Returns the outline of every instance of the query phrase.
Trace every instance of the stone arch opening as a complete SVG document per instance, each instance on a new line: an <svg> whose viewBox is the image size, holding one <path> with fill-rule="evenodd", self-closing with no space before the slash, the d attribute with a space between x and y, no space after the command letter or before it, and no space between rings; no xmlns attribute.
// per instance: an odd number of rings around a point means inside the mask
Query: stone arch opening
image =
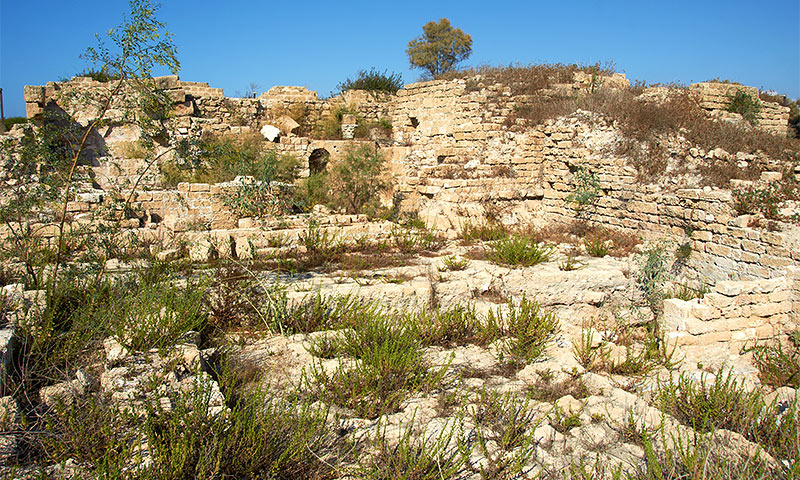
<svg viewBox="0 0 800 480"><path fill-rule="evenodd" d="M311 152L308 162L309 162L309 169L310 175L312 175L323 172L326 170L327 165L330 158L330 154L327 149L321 148L317 148Z"/></svg>

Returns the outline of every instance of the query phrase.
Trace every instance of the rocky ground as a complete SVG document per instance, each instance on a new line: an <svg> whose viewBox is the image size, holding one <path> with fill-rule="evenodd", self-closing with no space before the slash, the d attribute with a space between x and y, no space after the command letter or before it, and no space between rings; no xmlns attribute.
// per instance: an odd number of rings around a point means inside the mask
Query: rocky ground
<svg viewBox="0 0 800 480"><path fill-rule="evenodd" d="M707 469L716 478L793 478L798 474L797 391L790 386L764 385L751 355L705 346L677 347L658 333L658 317L643 300L638 278L641 256L567 257L570 246L560 245L548 261L528 267L501 266L475 253L476 247L449 241L441 250L418 255L401 266L357 271L309 272L298 274L254 273L246 288L272 298L266 305L283 305L285 322L267 314L209 339L188 331L167 345L141 351L132 348L130 339L108 336L86 367L75 370L70 380L39 388L37 411L55 412L63 442L76 442L68 416L89 423L89 399L101 399L122 426L114 430L124 441L102 444L105 458L118 465L117 477L141 475L169 478L164 452L176 453L157 441L170 430L162 424L157 436L146 418L184 419L176 434L180 439L190 435L190 415L201 415L207 424L221 425L219 443L237 421L242 398L258 398L275 408L275 402L289 402L270 414L290 418L304 408L323 413L324 446L304 437L306 469L273 471L274 478L629 478L703 478ZM101 471L82 447L60 448L30 464L18 455L30 446L31 431L24 423L31 416L15 397L0 399L0 452L8 465L0 470L5 478L32 478L42 472L52 478L85 478ZM198 466L189 476L221 478L219 474L203 474ZM550 329L542 318L558 319ZM35 295L23 293L29 304ZM529 299L539 303L532 312ZM7 344L12 330L3 332Z"/></svg>

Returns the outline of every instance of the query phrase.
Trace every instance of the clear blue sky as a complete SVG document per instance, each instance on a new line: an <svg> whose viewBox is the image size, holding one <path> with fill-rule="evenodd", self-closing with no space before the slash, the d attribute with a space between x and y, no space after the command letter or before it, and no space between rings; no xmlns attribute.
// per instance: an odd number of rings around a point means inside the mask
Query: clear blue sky
<svg viewBox="0 0 800 480"><path fill-rule="evenodd" d="M405 49L409 40L420 34L423 23L445 17L473 37L473 53L466 65L525 63L592 63L611 60L628 78L654 82L694 82L720 77L786 94L793 98L800 98L800 4L799 0L731 1L583 1L444 1L360 2L205 0L186 1L164 0L158 18L167 23L178 47L182 80L207 81L230 96L246 90L252 81L263 91L274 85L304 85L326 97L342 80L372 66L401 73L406 84L419 79L419 72L409 70ZM118 24L129 6L125 0L0 0L0 86L4 91L6 116L24 115L23 90L24 84L41 84L77 73L87 66L78 57L94 40L94 35Z"/></svg>

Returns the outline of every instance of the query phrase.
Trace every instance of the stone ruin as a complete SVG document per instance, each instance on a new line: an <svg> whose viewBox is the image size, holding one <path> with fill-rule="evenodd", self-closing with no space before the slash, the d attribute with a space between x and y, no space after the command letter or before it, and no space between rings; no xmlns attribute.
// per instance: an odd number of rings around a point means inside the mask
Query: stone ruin
<svg viewBox="0 0 800 480"><path fill-rule="evenodd" d="M800 224L785 222L777 228L761 228L751 215L738 215L733 205L733 189L772 183L786 175L800 175L800 164L789 171L757 155L713 149L706 151L679 141L670 147L670 156L689 163L717 161L748 165L758 161L769 166L756 181L733 180L727 188L712 187L668 165L666 175L647 182L628 158L611 152L621 136L619 128L595 113L582 110L529 128L509 128L507 120L515 106L531 99L515 98L504 85L474 85L463 79L409 83L395 95L349 91L325 100L303 87L274 87L254 98L230 98L208 84L168 76L155 79L173 103L165 123L169 141L159 147L158 155L182 139L200 138L204 133L263 134L279 154L291 154L301 160L301 177L311 174L323 154L334 164L348 145L374 145L385 157L393 185L382 201L417 213L429 226L454 239L466 222L480 222L489 210L506 226L569 224L577 215L568 199L577 189L577 172L583 168L596 176L601 193L591 211L591 223L654 242L666 240L691 246L692 256L684 263L681 276L708 284L709 292L700 300L666 299L661 320L666 335L698 362L723 351L722 360L736 357L742 347L797 329L800 306ZM181 183L174 189L163 189L156 167L139 181L131 205L139 215L125 220L124 226L140 238L181 238L189 243L192 260L205 261L215 255L245 259L271 252L271 240L280 237L296 243L309 221L308 215L277 215L264 218L238 218L218 197L227 190L239 188L236 182L221 184ZM67 208L77 221L91 218L91 212L105 201L110 190L130 188L148 167L148 160L127 155L140 133L122 118L114 118L113 108L108 123L99 130L91 185L84 185ZM537 278L508 272L503 284L509 292L536 290L553 305L570 305L564 298L573 295L575 304L600 305L624 287L626 270L619 263L594 265L579 275L595 276L572 286L554 268L541 274L556 283L537 287ZM78 76L70 81L24 87L28 117L36 122L47 108L60 108L80 123L92 113L62 92L108 89L109 85ZM741 122L741 117L726 111L728 99L740 89L757 98L757 88L705 81L688 87L702 108L719 121ZM387 238L390 224L335 212L320 217L321 225L349 237ZM776 135L787 135L789 109L776 103L762 102L757 128ZM315 139L314 128L342 105L348 109L341 122L342 139ZM595 88L596 79L578 71L572 83L553 85L553 91L577 94ZM392 133L374 130L365 138L353 139L358 117L368 121L389 120ZM602 77L600 89L630 89L623 74ZM464 289L485 288L495 280L480 273ZM418 295L421 287L414 282L396 295ZM657 88L644 94L656 97L664 93ZM340 282L325 284L336 292ZM784 207L797 213L797 204ZM22 135L19 128L6 135ZM454 287L453 297L464 293Z"/></svg>
<svg viewBox="0 0 800 480"><path fill-rule="evenodd" d="M653 240L661 238L688 239L695 254L685 266L689 276L709 282L772 282L766 287L744 284L745 297L731 300L742 308L727 308L731 302L709 299L695 306L670 301L666 321L680 339L711 335L718 341L763 339L788 328L798 310L800 239L798 225L786 225L782 232L750 227L750 217L737 215L732 206L731 189L677 181L646 184L627 159L607 153L619 136L615 126L598 122L595 114L583 111L521 131L509 129L505 122L515 103L531 100L514 98L500 85L474 89L465 80L433 81L405 85L396 95L350 90L324 101L304 87L274 87L254 98L230 98L206 83L184 81L173 75L155 79L173 103L166 125L171 142L209 132L239 134L274 128L274 148L280 153L292 154L303 161L301 176L307 176L319 154L329 155L333 163L347 145L362 143L377 146L387 159L393 186L384 201L402 198L401 208L415 211L435 228L453 237L465 222L480 220L487 204L501 213L505 225L541 225L570 222L576 212L565 200L575 188L575 172L582 167L596 174L602 192L591 219L598 224ZM210 232L187 232L191 237L205 237L219 254L244 256L265 248L272 233L263 221L237 217L219 201L219 193L236 185L180 184L176 190L160 189L157 169L153 169L134 196L135 209L144 215L129 221L131 227L140 227L148 234L163 230L185 233L192 225L208 225ZM138 139L138 132L122 119L114 119L99 132L103 143L93 164L95 186L78 194L68 211L79 216L103 200L104 190L131 184L148 163L144 158L125 158L125 147ZM79 122L91 114L86 105L63 92L111 88L86 76L24 88L28 117L36 120L46 108L57 105ZM309 136L314 126L341 105L368 121L389 120L392 126L391 136L372 131L367 139L323 140ZM732 84L704 82L688 87L702 108L719 117L737 117L725 111L727 99L740 90L757 97L757 88ZM763 101L757 128L780 135L787 134L789 108ZM681 154L689 163L710 160L749 162L755 156L718 149L705 152L691 147ZM331 224L346 226L351 231L378 235L382 229L360 217L333 215ZM579 71L573 83L551 86L555 93L588 91L596 80ZM630 88L623 74L603 77L602 88L618 89ZM342 117L343 137L350 137L357 121L352 113ZM781 171L764 171L760 180L770 182L783 176ZM689 327L695 319L705 322L701 328ZM748 183L734 180L736 187ZM747 309L752 302L760 308Z"/></svg>

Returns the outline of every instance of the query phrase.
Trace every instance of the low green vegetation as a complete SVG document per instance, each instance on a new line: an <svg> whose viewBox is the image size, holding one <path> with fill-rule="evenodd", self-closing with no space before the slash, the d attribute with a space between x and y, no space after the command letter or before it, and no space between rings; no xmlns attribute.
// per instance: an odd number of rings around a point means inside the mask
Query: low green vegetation
<svg viewBox="0 0 800 480"><path fill-rule="evenodd" d="M764 384L776 387L788 386L796 389L800 387L800 332L794 330L783 338L777 338L765 343L746 348L743 352L751 352L755 365L759 372L759 377Z"/></svg>
<svg viewBox="0 0 800 480"><path fill-rule="evenodd" d="M349 90L363 90L373 92L380 92L395 93L403 87L402 75L394 72L390 73L386 70L382 72L373 67L368 71L364 70L360 70L354 79L349 78L336 86L342 92Z"/></svg>
<svg viewBox="0 0 800 480"><path fill-rule="evenodd" d="M267 143L259 133L237 135L221 134L204 136L198 141L183 140L178 146L173 160L163 163L160 167L166 186L173 187L180 182L205 183L216 183L232 181L236 176L251 176L260 181L269 182L273 181L291 183L296 179L300 165L297 159L289 155L279 155L268 147Z"/></svg>
<svg viewBox="0 0 800 480"><path fill-rule="evenodd" d="M534 238L524 235L512 235L495 241L490 244L490 248L488 255L489 260L502 265L517 266L531 266L548 261L554 251L555 247L538 242Z"/></svg>
<svg viewBox="0 0 800 480"><path fill-rule="evenodd" d="M718 371L714 375L705 377L698 382L683 374L675 383L661 383L656 396L656 404L666 412L672 415L680 422L700 432L712 432L718 429L724 429L739 433L746 438L763 446L765 450L777 459L788 460L790 468L796 469L800 447L798 404L797 400L790 402L788 406L775 403L767 404L758 391L748 389L730 373Z"/></svg>
<svg viewBox="0 0 800 480"><path fill-rule="evenodd" d="M6 131L11 130L14 125L23 125L28 123L28 119L25 117L8 117L4 119L4 124Z"/></svg>
<svg viewBox="0 0 800 480"><path fill-rule="evenodd" d="M761 103L758 97L755 98L742 90L737 90L736 94L730 98L729 103L727 107L727 111L740 114L748 122L755 127L758 123L758 115L761 110Z"/></svg>

